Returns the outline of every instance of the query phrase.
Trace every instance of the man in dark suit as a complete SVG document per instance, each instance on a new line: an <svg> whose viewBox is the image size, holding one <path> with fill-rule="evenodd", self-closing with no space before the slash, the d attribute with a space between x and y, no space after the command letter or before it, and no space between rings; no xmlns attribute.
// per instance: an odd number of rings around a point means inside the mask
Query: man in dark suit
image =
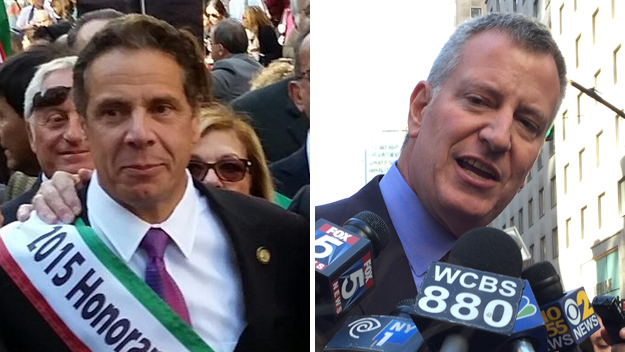
<svg viewBox="0 0 625 352"><path fill-rule="evenodd" d="M457 238L470 229L488 225L505 207L521 187L538 154L563 98L567 81L564 60L548 28L533 19L516 14L492 13L463 23L456 29L435 60L427 81L419 82L412 93L408 119L408 133L399 159L384 176L377 176L352 197L316 208L316 216L340 224L362 210L370 210L381 216L390 227L390 243L373 263L378 286L351 314L388 314L400 299L414 298L430 263L445 258ZM335 325L317 319L317 329L329 339L345 320Z"/></svg>
<svg viewBox="0 0 625 352"><path fill-rule="evenodd" d="M287 157L294 153L302 147L306 141L309 126L310 106L310 34L306 33L300 40L297 47L295 66L296 77L285 79L260 89L249 92L238 98L231 103L233 109L250 117L253 126L261 141L262 146L268 161L274 162Z"/></svg>
<svg viewBox="0 0 625 352"><path fill-rule="evenodd" d="M308 135L304 146L289 156L270 165L270 170L276 182L276 188L278 192L287 196L293 198L301 187L310 183L309 157L310 151L310 141ZM297 49L297 60L294 68L296 73L296 80L289 82L289 95L291 99L300 110L310 119L310 34L306 34L302 39Z"/></svg>
<svg viewBox="0 0 625 352"><path fill-rule="evenodd" d="M163 22L146 16L132 15L112 22L88 44L82 52L74 71L76 105L83 114L85 129L91 146L96 171L82 195L81 206L73 209L105 245L101 248L142 281L140 286L159 296L158 310L172 316L177 327L185 331L184 335L199 345L211 345L215 351L297 351L308 349L308 274L308 244L301 240L308 232L308 225L302 218L263 201L231 192L205 188L192 180L186 169L195 142L199 138L198 117L200 104L210 101L208 76L193 38ZM68 310L56 310L58 318L52 317L32 295L8 268L7 252L0 250L0 263L4 270L0 272L0 337L10 351L67 350L72 341L78 340L93 350L92 344L103 341L110 345L115 332L99 333L66 317ZM11 224L2 230L2 241L8 247L21 225ZM42 299L54 308L54 293L41 290ZM84 309L75 311L75 319L86 319ZM39 223L36 218L24 223L24 227ZM115 297L119 292L103 292L108 297ZM63 325L73 332L73 336L64 333ZM72 301L69 311L82 303ZM152 333L151 339L161 339L161 334ZM32 331L37 331L36 339L30 338Z"/></svg>
<svg viewBox="0 0 625 352"><path fill-rule="evenodd" d="M42 171L37 181L32 188L20 196L2 205L1 209L4 219L3 224L7 224L16 220L16 211L21 204L28 203L37 192L43 178L49 178L57 171L75 173L82 168L92 168L92 162L85 134L81 124L81 119L77 111L70 93L72 86L72 70L76 60L76 56L68 56L55 59L40 66L34 75L25 92L24 116L27 122L27 133L31 148L35 154Z"/></svg>

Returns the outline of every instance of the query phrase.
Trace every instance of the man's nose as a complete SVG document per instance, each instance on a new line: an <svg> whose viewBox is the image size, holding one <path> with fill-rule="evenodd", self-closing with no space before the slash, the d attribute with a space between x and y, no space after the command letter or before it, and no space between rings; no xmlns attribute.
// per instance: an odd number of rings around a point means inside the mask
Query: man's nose
<svg viewBox="0 0 625 352"><path fill-rule="evenodd" d="M67 127L63 135L64 139L69 143L74 144L80 143L86 139L86 136L82 124L81 119L77 112L73 112L69 114L68 123Z"/></svg>
<svg viewBox="0 0 625 352"><path fill-rule="evenodd" d="M131 113L128 129L125 138L126 143L128 143L137 147L143 147L152 145L155 141L153 133L150 127L150 117L144 109L136 109Z"/></svg>
<svg viewBox="0 0 625 352"><path fill-rule="evenodd" d="M499 152L507 152L511 147L511 132L512 124L514 119L513 112L502 109L497 111L496 116L492 117L481 129L479 133L479 138L487 143L492 151Z"/></svg>

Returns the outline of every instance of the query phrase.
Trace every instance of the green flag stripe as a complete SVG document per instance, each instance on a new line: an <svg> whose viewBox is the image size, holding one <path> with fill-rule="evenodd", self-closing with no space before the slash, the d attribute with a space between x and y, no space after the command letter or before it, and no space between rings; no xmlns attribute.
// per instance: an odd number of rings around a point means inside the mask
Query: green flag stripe
<svg viewBox="0 0 625 352"><path fill-rule="evenodd" d="M11 55L11 37L10 26L5 6L4 1L0 1L0 41L2 45L2 48L7 57Z"/></svg>
<svg viewBox="0 0 625 352"><path fill-rule="evenodd" d="M91 228L85 225L80 217L75 221L75 226L82 238L91 250L110 271L129 291L138 300L161 322L164 327L168 330L186 347L191 351L196 352L214 352L214 350L209 346L186 324L172 311L163 302L153 290L133 272L115 255L114 255Z"/></svg>

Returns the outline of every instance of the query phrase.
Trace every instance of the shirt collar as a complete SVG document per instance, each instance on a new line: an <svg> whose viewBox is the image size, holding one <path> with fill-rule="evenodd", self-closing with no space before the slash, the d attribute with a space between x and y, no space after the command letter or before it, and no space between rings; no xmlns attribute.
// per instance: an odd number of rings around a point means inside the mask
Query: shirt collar
<svg viewBox="0 0 625 352"><path fill-rule="evenodd" d="M423 276L431 263L438 261L450 250L455 242L456 237L433 218L421 203L418 197L405 181L394 163L379 183L381 192L390 216L408 259L415 278Z"/></svg>
<svg viewBox="0 0 625 352"><path fill-rule="evenodd" d="M139 246L144 236L151 227L162 228L170 237L186 258L192 254L198 220L199 202L200 198L187 170L186 175L187 179L185 192L170 217L160 224L150 224L141 219L112 199L100 185L96 170L92 177L87 192L87 201L88 217L92 227L102 236L106 237L116 251L124 261L128 262Z"/></svg>

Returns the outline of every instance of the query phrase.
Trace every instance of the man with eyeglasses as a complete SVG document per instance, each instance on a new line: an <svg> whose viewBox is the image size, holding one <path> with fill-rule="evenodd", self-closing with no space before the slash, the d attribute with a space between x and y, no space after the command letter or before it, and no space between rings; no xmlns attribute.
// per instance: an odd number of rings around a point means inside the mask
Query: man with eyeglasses
<svg viewBox="0 0 625 352"><path fill-rule="evenodd" d="M3 224L7 224L16 220L16 213L19 206L25 203L29 203L40 187L42 180L47 180L57 171L76 173L81 168L93 169L93 164L85 134L81 124L81 119L71 96L73 82L72 77L72 70L76 61L77 56L68 56L53 60L40 66L26 89L24 101L24 113L27 123L27 132L31 148L35 154L42 171L38 180L31 189L20 196L2 205Z"/></svg>
<svg viewBox="0 0 625 352"><path fill-rule="evenodd" d="M310 183L310 169L309 165L310 143L310 138L308 135L304 146L289 156L272 164L270 170L276 181L276 190L280 193L288 197L293 198L300 188ZM296 59L294 69L297 77L289 83L288 87L289 97L303 114L310 119L310 34L308 33L301 39L296 51Z"/></svg>

